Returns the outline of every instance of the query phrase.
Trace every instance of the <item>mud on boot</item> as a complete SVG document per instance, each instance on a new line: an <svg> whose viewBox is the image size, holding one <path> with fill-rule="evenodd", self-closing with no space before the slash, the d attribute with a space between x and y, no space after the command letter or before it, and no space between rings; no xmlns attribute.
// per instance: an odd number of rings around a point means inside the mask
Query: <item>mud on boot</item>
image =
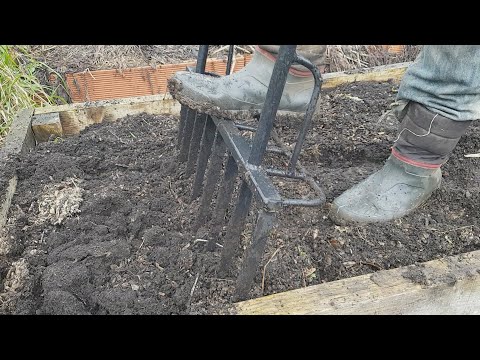
<svg viewBox="0 0 480 360"><path fill-rule="evenodd" d="M270 80L275 62L274 56L263 50L257 49L251 61L242 70L227 76L218 77L185 71L177 72L168 82L169 91L176 100L189 107L204 113L215 116L241 120L258 116L263 107ZM291 68L289 72L278 110L278 116L298 117L302 119L312 94L314 85L314 79L310 71L302 71Z"/></svg>

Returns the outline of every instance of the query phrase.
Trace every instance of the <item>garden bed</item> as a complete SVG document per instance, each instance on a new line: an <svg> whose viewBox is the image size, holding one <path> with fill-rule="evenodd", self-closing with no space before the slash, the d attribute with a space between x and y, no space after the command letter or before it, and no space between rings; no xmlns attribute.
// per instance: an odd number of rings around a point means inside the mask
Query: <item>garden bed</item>
<svg viewBox="0 0 480 360"><path fill-rule="evenodd" d="M231 277L219 278L216 274L222 243L220 239L214 252L205 251L205 241L210 237L208 225L195 234L189 230L196 217L197 202L189 202L191 179L184 178L184 165L177 164L175 144L178 118L171 115L133 114L118 121L91 125L79 134L38 144L31 153L13 156L3 167L0 189L4 193L13 177L17 183L0 240L0 313L67 314L178 314L262 313L262 308L254 305L273 297L311 289L316 296L325 295L326 288L350 280L348 290L352 293L368 277L381 284L386 275L394 271L397 279L408 282L417 290L432 286L430 267L420 264L446 258L458 271L464 258L471 259L480 247L478 210L480 170L477 158L466 158L465 154L478 152L480 129L475 123L459 143L450 160L444 167L444 182L427 203L409 216L384 224L339 227L327 219L328 205L335 197L382 166L395 136L394 124L376 122L395 97L397 84L393 82L341 84L323 93L319 113L307 138L301 158L302 163L323 187L327 197L327 206L320 208L287 208L279 214L279 223L271 235L250 296L251 303L232 304L232 297L236 275L241 264L243 251L237 254ZM435 278L452 289L466 280L478 284L478 263L470 264L468 276L437 274ZM280 121L275 126L284 142L291 143L301 123ZM241 248L245 248L249 242L255 211L253 207L241 240ZM335 308L334 301L316 306L318 311ZM278 301L276 306L263 307L263 313L279 313ZM370 309L375 312L374 302L369 302ZM465 254L453 260L448 256ZM291 312L302 313L302 307ZM391 312L403 312L396 308Z"/></svg>

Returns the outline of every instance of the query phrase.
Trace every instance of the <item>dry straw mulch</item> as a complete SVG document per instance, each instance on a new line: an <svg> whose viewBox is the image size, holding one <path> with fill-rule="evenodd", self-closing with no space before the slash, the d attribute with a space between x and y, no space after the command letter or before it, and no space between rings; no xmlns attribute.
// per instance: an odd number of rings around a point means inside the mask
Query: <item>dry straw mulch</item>
<svg viewBox="0 0 480 360"><path fill-rule="evenodd" d="M107 69L123 69L133 67L178 63L195 59L197 55L198 45L37 45L31 47L32 53L41 60L60 73ZM391 53L382 45L329 45L327 52L327 71L331 72L349 70L414 60L420 49L418 45L406 45L399 54ZM226 57L228 50L228 45L211 45L209 51L209 57ZM254 45L237 45L235 49L236 54L253 53Z"/></svg>

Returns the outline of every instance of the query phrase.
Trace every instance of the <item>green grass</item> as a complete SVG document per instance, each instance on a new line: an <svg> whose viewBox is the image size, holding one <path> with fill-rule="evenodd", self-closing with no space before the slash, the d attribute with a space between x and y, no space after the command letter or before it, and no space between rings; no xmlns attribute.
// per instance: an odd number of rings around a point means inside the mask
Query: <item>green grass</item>
<svg viewBox="0 0 480 360"><path fill-rule="evenodd" d="M42 86L39 81L36 75L38 71L45 70L51 72L55 72L45 64L35 59L28 51L28 46L0 45L0 144L6 135L16 113L22 109L30 107L38 107L57 104L57 99L65 103L65 100L56 94L57 89L50 86Z"/></svg>

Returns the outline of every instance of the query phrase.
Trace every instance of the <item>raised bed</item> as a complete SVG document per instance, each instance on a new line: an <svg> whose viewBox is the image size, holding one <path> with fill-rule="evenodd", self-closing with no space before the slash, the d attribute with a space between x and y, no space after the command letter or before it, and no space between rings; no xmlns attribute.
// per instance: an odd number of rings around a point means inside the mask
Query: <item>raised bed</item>
<svg viewBox="0 0 480 360"><path fill-rule="evenodd" d="M266 296L235 304L233 311L242 314L361 314L376 313L380 314L455 313L471 314L480 313L480 250L414 265L387 270L380 270L373 273L306 287L299 289ZM44 141L53 136L66 136L76 134L88 125L108 121L114 121L125 116L143 113L152 114L178 114L179 106L173 100L157 96L69 105L31 110L26 110L20 113L15 121L11 132L2 151L2 157L27 151L35 146L36 142ZM370 69L361 73L351 74L339 73L325 74L324 88L333 87L350 82L366 80L379 81L393 80L398 81L409 64L397 64ZM0 228L5 225L11 201L16 189L17 176L11 176L0 195Z"/></svg>

